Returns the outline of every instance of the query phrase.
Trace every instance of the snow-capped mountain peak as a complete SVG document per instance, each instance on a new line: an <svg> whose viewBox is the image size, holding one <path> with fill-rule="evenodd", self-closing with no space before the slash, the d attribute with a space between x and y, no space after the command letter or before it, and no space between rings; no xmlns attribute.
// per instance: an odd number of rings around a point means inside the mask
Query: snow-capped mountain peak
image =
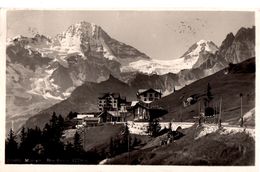
<svg viewBox="0 0 260 172"><path fill-rule="evenodd" d="M208 40L199 40L199 41L193 44L181 57L182 58L188 59L190 58L197 57L202 53L206 52L214 54L218 49L217 45L215 45L212 41Z"/></svg>
<svg viewBox="0 0 260 172"><path fill-rule="evenodd" d="M70 26L69 27L66 31L61 34L56 35L55 44L57 50L65 52L64 54L77 54L82 56L82 58L86 59L87 57L91 42L97 42L94 40L98 38L96 36L98 33L98 29L99 31L100 27L92 23L85 22L81 22Z"/></svg>
<svg viewBox="0 0 260 172"><path fill-rule="evenodd" d="M28 68L31 74L25 84L28 93L41 96L42 94L44 98L60 99L59 100L66 98L72 91L76 87L87 81L95 82L99 82L107 79L108 75L112 74L116 76L120 76L120 65L126 65L138 59L150 59L145 54L130 46L111 38L101 27L93 23L83 21L67 27L69 28L65 31L53 38L47 37L43 35L37 34L33 37L27 37L20 35L14 38L8 40L7 50L8 58L7 57L8 63L12 68L19 68L13 64L16 63L20 63L24 68Z"/></svg>
<svg viewBox="0 0 260 172"><path fill-rule="evenodd" d="M141 60L130 63L128 66L123 66L121 69L122 72L137 71L144 73L151 74L157 74L162 75L168 73L177 73L184 69L189 69L193 68L194 64L196 64L200 57L201 57L208 53L215 54L215 53L218 49L218 48L212 41L206 40L200 40L192 45L188 50L181 58L177 58L170 60L154 60L156 59Z"/></svg>
<svg viewBox="0 0 260 172"><path fill-rule="evenodd" d="M97 30L101 28L100 27L93 23L88 23L90 22L81 21L83 22L80 22L70 26L69 27L66 31L66 32L63 33L63 36L68 36L72 37L77 36L85 36L94 37Z"/></svg>

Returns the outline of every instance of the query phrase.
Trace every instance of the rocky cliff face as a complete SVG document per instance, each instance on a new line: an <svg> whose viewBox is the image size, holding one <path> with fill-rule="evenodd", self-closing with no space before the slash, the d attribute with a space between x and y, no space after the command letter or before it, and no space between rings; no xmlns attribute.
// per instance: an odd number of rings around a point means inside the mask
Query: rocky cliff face
<svg viewBox="0 0 260 172"><path fill-rule="evenodd" d="M253 28L241 28L234 37L232 33L229 34L223 42L220 48L219 55L225 59L228 63L238 63L252 57L255 57L255 27L251 27Z"/></svg>
<svg viewBox="0 0 260 172"><path fill-rule="evenodd" d="M7 87L7 128L9 128L12 120L15 126L21 124L31 116L48 107L70 96L71 92L77 87L88 81L95 82L100 82L108 79L110 74L120 79L120 68L122 64L126 65L131 62L141 59L150 59L145 54L128 45L120 42L112 38L100 27L94 24L86 22L81 22L71 26L63 33L51 38L38 34L31 38L22 36L18 36L9 40L6 47L7 61L6 79Z"/></svg>
<svg viewBox="0 0 260 172"><path fill-rule="evenodd" d="M246 60L250 58L255 57L255 27L251 27L253 28L242 28L234 35L233 33L229 33L223 41L221 45L218 50L215 51L215 53L210 53L206 51L199 58L191 70L197 69L204 73L204 77L212 74L226 67L231 63L235 64Z"/></svg>

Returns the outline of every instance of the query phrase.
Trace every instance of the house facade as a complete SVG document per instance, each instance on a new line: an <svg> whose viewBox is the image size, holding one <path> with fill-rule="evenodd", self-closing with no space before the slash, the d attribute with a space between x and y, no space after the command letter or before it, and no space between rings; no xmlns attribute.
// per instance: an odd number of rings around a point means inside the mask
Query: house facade
<svg viewBox="0 0 260 172"><path fill-rule="evenodd" d="M148 121L152 119L158 118L162 116L167 113L167 111L160 107L157 107L153 105L146 103L142 101L138 101L140 102L135 103L131 110L132 110L133 118L134 121Z"/></svg>
<svg viewBox="0 0 260 172"><path fill-rule="evenodd" d="M134 121L142 120L146 120L146 121L150 119L150 111L148 105L149 104L146 104L141 101L137 103L133 106L132 110L133 114L133 117Z"/></svg>
<svg viewBox="0 0 260 172"><path fill-rule="evenodd" d="M151 89L139 89L137 93L137 97L138 101L142 101L146 103L150 103L156 100L157 100L161 99L162 93L163 92L159 89L155 89L149 88Z"/></svg>
<svg viewBox="0 0 260 172"><path fill-rule="evenodd" d="M126 121L126 116L129 115L128 108L129 106L130 108L130 102L127 102L125 97L121 97L119 93L104 93L102 96L98 97L98 107L100 114L99 113L100 122L121 122Z"/></svg>
<svg viewBox="0 0 260 172"><path fill-rule="evenodd" d="M102 96L98 97L98 108L100 112L105 111L103 110L113 111L117 111L121 109L125 106L127 102L126 103L126 99L125 97L121 98L119 93L104 93Z"/></svg>

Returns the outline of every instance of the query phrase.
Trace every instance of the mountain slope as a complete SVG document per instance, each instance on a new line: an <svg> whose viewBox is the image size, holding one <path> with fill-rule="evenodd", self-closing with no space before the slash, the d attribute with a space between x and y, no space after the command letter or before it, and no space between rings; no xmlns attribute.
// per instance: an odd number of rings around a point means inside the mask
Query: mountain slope
<svg viewBox="0 0 260 172"><path fill-rule="evenodd" d="M87 82L82 85L78 87L74 90L69 98L65 100L60 102L49 108L42 111L36 115L28 119L28 120L25 125L27 127L32 127L36 126L43 127L46 122L48 122L49 118L50 118L53 112L60 114L64 117L71 111L76 112L81 112L96 111L98 110L97 103L98 100L98 96L102 95L102 93L111 92L115 92L120 93L121 96L127 96L127 100L130 101L135 99L137 90L135 90L126 84L110 75L109 79L105 81L99 83Z"/></svg>
<svg viewBox="0 0 260 172"><path fill-rule="evenodd" d="M198 103L203 107L203 99L206 95L207 86L209 82L211 87L211 91L213 95L213 99L211 103L211 106L219 104L220 99L222 96L222 122L228 122L232 124L237 123L240 116L240 93L244 94L243 95L243 109L244 113L245 113L255 107L255 58L252 58L241 63L232 65L228 68L226 70L222 70L212 75L197 81L175 92L168 96L164 97L156 102L154 103L163 107L168 110L168 114L162 117L162 120L169 121L169 120L178 121L193 121L194 117L198 115ZM183 107L183 101L194 94L200 101L187 107Z"/></svg>
<svg viewBox="0 0 260 172"><path fill-rule="evenodd" d="M151 59L141 52L130 46L120 42L112 38L99 26L86 22L81 22L71 26L62 34L58 34L55 38L51 38L38 34L31 38L20 36L10 40L7 47L7 122L10 124L13 120L16 126L18 123L20 114L23 120L63 100L69 99L72 92L78 87L85 83L92 82L99 83L108 79L110 74L129 85L132 90L149 87L158 88L162 89L165 94L170 94L174 89L179 89L188 84L205 77L211 75L224 68L231 62L236 63L243 59L250 58L254 53L255 38L254 35L254 27L246 29L242 28L235 36L229 35L223 42L219 49L212 41L208 41L202 40L196 43L180 58L167 61L155 60ZM86 106L85 110L95 109L95 104L91 103ZM93 100L86 100L87 103ZM30 101L30 108L27 106ZM89 97L85 99L93 99ZM74 106L67 106L73 108ZM102 90L96 90L102 92Z"/></svg>
<svg viewBox="0 0 260 172"><path fill-rule="evenodd" d="M244 95L243 106L244 112L251 110L255 105L254 93L255 87L255 59L253 58L236 65L232 65L227 69L219 71L217 73L192 83L177 91L155 102L154 103L168 110L168 114L162 117L162 121L193 121L195 116L197 116L198 103L185 108L184 109L182 101L193 95L196 95L202 104L205 96L208 82L211 84L212 92L214 98L211 103L216 105L222 96L223 102L222 106L223 110L222 116L224 121L222 122L237 123L240 116L240 92ZM100 83L86 83L74 90L69 98L49 108L30 118L26 123L26 127L33 127L36 125L43 127L44 123L47 122L53 111L65 117L70 111L84 112L87 111L93 111L97 110L97 99L100 93L109 92L117 92L121 94L121 96L126 96L128 101L135 100L136 98L136 93L137 89L151 87L165 89L162 76L156 75L149 76L139 74L135 79L130 82L130 86L111 76L108 80ZM171 79L175 78L173 75ZM148 80L144 80L145 77Z"/></svg>
<svg viewBox="0 0 260 172"><path fill-rule="evenodd" d="M141 59L150 59L145 54L128 45L120 42L112 38L99 26L86 22L81 22L71 26L64 32L52 38L37 34L33 37L18 36L8 40L6 50L6 84L7 88L6 92L7 106L7 128L11 128L11 123L14 123L14 126L23 125L24 121L30 117L58 102L67 98L75 88L83 84L88 81L93 82L100 82L108 79L110 74L120 79L120 69L121 63L126 65L130 62Z"/></svg>

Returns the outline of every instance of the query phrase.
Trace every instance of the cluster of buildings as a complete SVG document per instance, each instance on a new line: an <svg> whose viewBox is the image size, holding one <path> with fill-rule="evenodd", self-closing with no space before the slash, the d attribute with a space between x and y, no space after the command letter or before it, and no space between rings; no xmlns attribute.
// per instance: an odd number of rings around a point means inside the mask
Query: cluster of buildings
<svg viewBox="0 0 260 172"><path fill-rule="evenodd" d="M80 113L76 117L78 125L75 127L91 126L96 125L100 123L111 122L116 122L137 121L141 121L143 122L148 121L153 118L157 118L165 114L167 111L159 107L152 105L152 101L159 100L162 96L162 91L158 89L154 89L150 88L151 89L139 89L136 94L137 98L137 101L128 102L125 97L121 97L120 93L105 93L100 96L97 103L98 107L98 112L94 112Z"/></svg>

